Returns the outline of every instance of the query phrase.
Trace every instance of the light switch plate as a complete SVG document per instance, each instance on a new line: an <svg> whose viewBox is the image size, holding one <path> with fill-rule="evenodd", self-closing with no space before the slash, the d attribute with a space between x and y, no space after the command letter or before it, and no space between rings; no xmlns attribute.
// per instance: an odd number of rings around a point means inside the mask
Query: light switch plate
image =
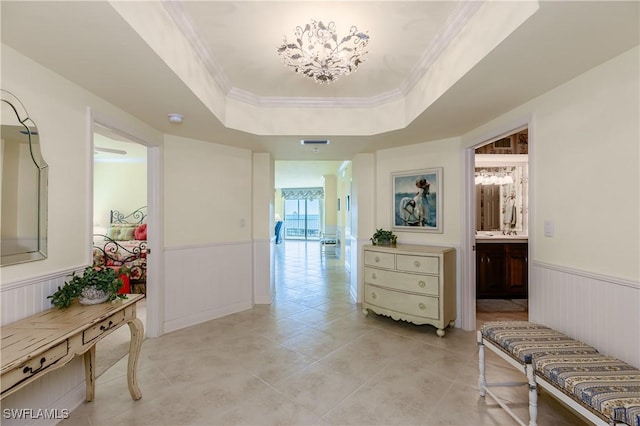
<svg viewBox="0 0 640 426"><path fill-rule="evenodd" d="M544 222L544 236L551 237L553 237L554 233L554 223L548 220Z"/></svg>

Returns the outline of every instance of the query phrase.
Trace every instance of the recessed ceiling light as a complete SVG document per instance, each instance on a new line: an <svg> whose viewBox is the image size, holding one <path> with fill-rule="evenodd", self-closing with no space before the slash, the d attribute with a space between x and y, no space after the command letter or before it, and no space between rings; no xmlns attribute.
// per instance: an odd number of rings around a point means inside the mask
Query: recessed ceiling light
<svg viewBox="0 0 640 426"><path fill-rule="evenodd" d="M183 120L183 116L179 114L173 113L168 115L168 118L171 123L181 123Z"/></svg>

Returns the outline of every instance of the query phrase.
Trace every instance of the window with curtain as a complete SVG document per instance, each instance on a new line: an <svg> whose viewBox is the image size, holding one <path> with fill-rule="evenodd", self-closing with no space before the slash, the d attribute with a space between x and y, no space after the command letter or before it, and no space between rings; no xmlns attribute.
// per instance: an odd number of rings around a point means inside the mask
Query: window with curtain
<svg viewBox="0 0 640 426"><path fill-rule="evenodd" d="M285 188L280 190L284 199L284 212L285 216L284 227L284 233L285 239L319 239L320 233L320 224L321 218L320 211L321 201L324 197L324 190L321 188Z"/></svg>

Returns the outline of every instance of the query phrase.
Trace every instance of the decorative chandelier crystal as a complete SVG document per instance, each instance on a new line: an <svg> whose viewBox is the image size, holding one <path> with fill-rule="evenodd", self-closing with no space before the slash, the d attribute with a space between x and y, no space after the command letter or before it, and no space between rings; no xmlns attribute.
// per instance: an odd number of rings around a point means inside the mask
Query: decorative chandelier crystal
<svg viewBox="0 0 640 426"><path fill-rule="evenodd" d="M362 57L367 53L366 48L370 38L367 33L358 31L357 26L351 26L349 33L339 40L336 31L334 22L329 22L327 26L320 21L312 20L303 27L297 26L295 30L295 43L288 42L285 35L284 43L276 49L286 66L293 68L295 72L314 79L317 83L329 83L336 80L339 76L348 75L356 70L363 61Z"/></svg>

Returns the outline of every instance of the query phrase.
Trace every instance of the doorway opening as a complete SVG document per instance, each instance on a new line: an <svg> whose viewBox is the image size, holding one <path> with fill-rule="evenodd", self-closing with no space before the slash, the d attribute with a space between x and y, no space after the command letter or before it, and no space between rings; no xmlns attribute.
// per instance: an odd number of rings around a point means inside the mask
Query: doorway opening
<svg viewBox="0 0 640 426"><path fill-rule="evenodd" d="M528 128L524 128L480 146L476 148L474 157L475 211L475 273L476 317L478 321L528 319L528 213L529 209L528 166Z"/></svg>
<svg viewBox="0 0 640 426"><path fill-rule="evenodd" d="M93 229L91 258L94 266L115 269L123 282L121 292L130 294L137 293L146 295L147 283L147 254L148 246L146 233L148 210L147 147L132 140L106 127L94 123L93 144ZM101 354L96 365L96 372L98 376L111 367L129 352L130 333L128 327L122 327L100 341L97 350ZM147 304L145 298L136 305L137 315L146 330L147 326Z"/></svg>

